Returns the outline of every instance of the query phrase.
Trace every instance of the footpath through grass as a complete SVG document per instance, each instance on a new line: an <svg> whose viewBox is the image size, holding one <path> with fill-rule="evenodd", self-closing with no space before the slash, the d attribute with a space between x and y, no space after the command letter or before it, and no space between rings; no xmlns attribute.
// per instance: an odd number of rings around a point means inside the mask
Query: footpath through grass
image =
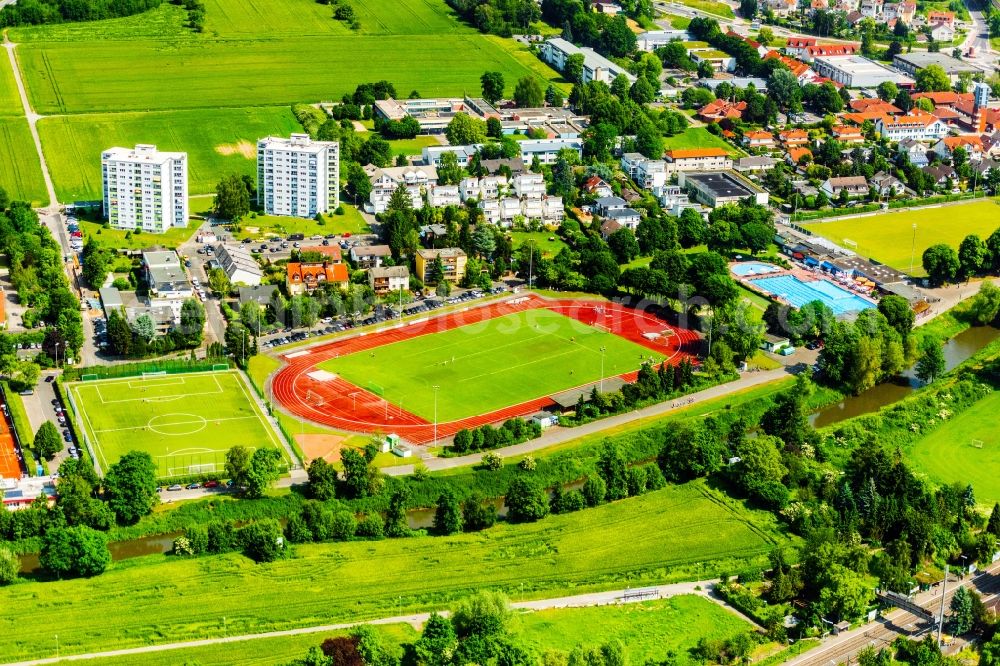
<svg viewBox="0 0 1000 666"><path fill-rule="evenodd" d="M118 562L106 573L94 579L22 583L1 589L0 650L9 661L51 656L52 627L58 627L62 654L67 654L349 621L441 608L479 589L494 587L519 596L542 598L602 589L716 577L720 571L735 571L749 559L761 566L774 545L784 540L770 514L750 510L699 483L691 483L571 514L548 517L537 523L524 525L501 524L484 532L451 536L295 546L293 558L261 566L238 554L188 559L158 556Z"/></svg>
<svg viewBox="0 0 1000 666"><path fill-rule="evenodd" d="M429 420L436 414L439 420L448 421L488 412L561 391L600 379L602 367L608 377L638 369L642 362L653 355L658 362L662 357L627 339L589 326L569 317L544 309L536 309L505 316L439 333L417 337L325 361L319 367L340 375L347 380ZM440 386L436 400L432 386Z"/></svg>
<svg viewBox="0 0 1000 666"><path fill-rule="evenodd" d="M927 275L922 266L922 254L926 248L939 243L947 244L956 250L964 237L969 234L977 234L984 240L1000 226L1000 206L996 200L979 200L969 203L937 206L929 208L886 211L851 219L801 224L812 232L844 246L846 239L857 243L856 251L863 256L872 258L903 272L909 272L912 260L914 277Z"/></svg>

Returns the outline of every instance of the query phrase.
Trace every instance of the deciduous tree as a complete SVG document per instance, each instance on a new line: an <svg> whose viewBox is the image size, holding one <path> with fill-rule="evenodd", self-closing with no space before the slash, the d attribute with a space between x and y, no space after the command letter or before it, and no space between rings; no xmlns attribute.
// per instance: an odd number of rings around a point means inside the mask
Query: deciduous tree
<svg viewBox="0 0 1000 666"><path fill-rule="evenodd" d="M149 453L141 451L130 451L108 469L104 482L104 486L110 508L114 511L120 523L127 524L135 523L142 517L150 513L158 501L157 488L157 472L155 463Z"/></svg>

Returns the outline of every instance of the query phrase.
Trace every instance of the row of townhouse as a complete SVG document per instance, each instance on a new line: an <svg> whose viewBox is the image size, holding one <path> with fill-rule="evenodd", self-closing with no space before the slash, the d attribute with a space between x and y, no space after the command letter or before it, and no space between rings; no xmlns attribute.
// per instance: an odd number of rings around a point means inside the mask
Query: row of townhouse
<svg viewBox="0 0 1000 666"><path fill-rule="evenodd" d="M525 167L529 167L537 157L541 164L554 164L562 150L569 150L575 153L578 157L582 157L583 140L577 136L546 139L528 140L517 142L520 150L520 159ZM455 146L432 146L424 147L421 155L423 164L432 167L440 166L442 156L448 153L454 154L459 165L464 167L469 165L476 153L481 150L483 144L472 144Z"/></svg>
<svg viewBox="0 0 1000 666"><path fill-rule="evenodd" d="M376 214L384 213L393 194L400 185L404 186L414 209L421 209L426 204L433 208L462 205L470 200L476 200L488 222L509 225L519 216L558 223L565 217L562 197L546 196L545 178L540 174L522 173L509 180L504 176L469 177L464 179L457 185L438 185L436 168L428 166L418 166L383 168L368 166L366 170L373 188L369 197L369 209Z"/></svg>
<svg viewBox="0 0 1000 666"><path fill-rule="evenodd" d="M542 59L557 70L562 71L569 57L578 54L583 56L582 83L586 84L592 81L600 81L608 84L612 83L617 76L623 75L629 80L630 84L636 82L636 77L624 68L609 60L592 49L585 47L581 48L562 38L553 38L546 41L541 48L541 55Z"/></svg>

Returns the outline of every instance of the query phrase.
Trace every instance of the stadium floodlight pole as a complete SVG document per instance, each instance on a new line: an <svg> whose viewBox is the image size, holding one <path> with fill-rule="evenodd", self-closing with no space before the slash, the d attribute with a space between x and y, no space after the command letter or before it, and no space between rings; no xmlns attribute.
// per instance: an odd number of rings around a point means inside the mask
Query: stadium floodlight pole
<svg viewBox="0 0 1000 666"><path fill-rule="evenodd" d="M913 233L911 244L911 252L910 269L909 271L911 278L913 273L913 266L915 250L915 237L917 229L917 223L913 223L912 227Z"/></svg>
<svg viewBox="0 0 1000 666"><path fill-rule="evenodd" d="M945 602L947 590L947 586L949 571L949 565L946 564L945 576L942 585L943 585L941 597L941 603L938 627L937 645L940 648L942 641L942 636L945 606Z"/></svg>
<svg viewBox="0 0 1000 666"><path fill-rule="evenodd" d="M440 387L439 385L433 385L434 395L434 444L436 447L438 438L437 431L437 399L438 391Z"/></svg>

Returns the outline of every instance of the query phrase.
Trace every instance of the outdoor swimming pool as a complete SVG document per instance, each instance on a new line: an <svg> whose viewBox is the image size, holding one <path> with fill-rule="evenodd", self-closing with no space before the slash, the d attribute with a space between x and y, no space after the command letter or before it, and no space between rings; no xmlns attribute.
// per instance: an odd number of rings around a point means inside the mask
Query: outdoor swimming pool
<svg viewBox="0 0 1000 666"><path fill-rule="evenodd" d="M739 277L768 274L780 271L779 267L772 264L761 262L742 262L732 265L730 268L733 274Z"/></svg>
<svg viewBox="0 0 1000 666"><path fill-rule="evenodd" d="M831 308L835 315L858 311L875 307L873 303L828 281L820 280L805 282L792 275L784 275L775 277L757 279L752 281L753 285L761 290L785 300L793 306L798 307L815 300L819 300Z"/></svg>

